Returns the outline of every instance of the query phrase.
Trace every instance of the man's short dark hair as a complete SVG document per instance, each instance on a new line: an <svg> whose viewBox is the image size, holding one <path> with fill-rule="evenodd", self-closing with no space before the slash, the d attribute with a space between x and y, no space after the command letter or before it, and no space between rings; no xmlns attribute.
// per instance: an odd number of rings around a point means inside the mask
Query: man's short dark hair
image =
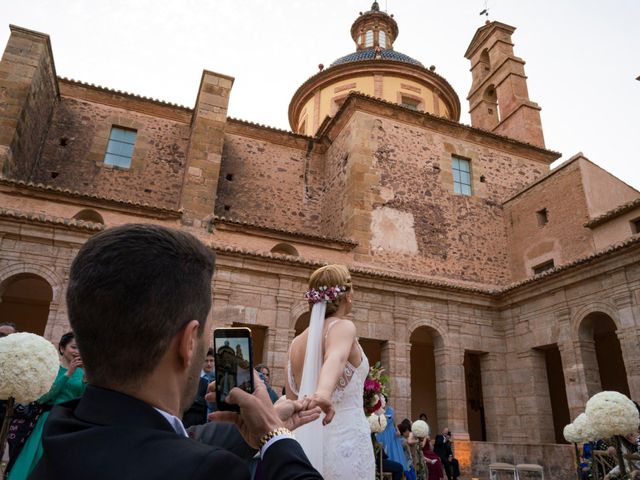
<svg viewBox="0 0 640 480"><path fill-rule="evenodd" d="M15 323L11 322L0 322L0 327L7 326L12 328L16 331L17 331L17 327Z"/></svg>
<svg viewBox="0 0 640 480"><path fill-rule="evenodd" d="M256 371L260 373L262 373L262 370L265 369L267 370L267 374L271 375L270 374L270 369L264 364L258 364L255 368Z"/></svg>
<svg viewBox="0 0 640 480"><path fill-rule="evenodd" d="M148 376L167 349L174 336L191 320L199 320L201 335L211 304L211 284L216 255L191 234L160 226L131 224L109 229L91 238L82 246L71 267L67 298L69 318L90 382L104 387L130 385Z"/></svg>
<svg viewBox="0 0 640 480"><path fill-rule="evenodd" d="M215 352L213 348L211 347L209 348L208 349L206 355L207 356L215 357Z"/></svg>

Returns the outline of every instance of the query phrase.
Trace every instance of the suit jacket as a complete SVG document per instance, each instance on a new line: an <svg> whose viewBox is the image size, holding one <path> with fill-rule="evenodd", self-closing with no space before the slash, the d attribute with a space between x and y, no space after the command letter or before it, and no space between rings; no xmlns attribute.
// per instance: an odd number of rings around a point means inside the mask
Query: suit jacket
<svg viewBox="0 0 640 480"><path fill-rule="evenodd" d="M196 425L201 425L207 423L207 404L205 397L208 387L208 382L206 378L200 376L198 387L194 401L194 402L183 415L182 421L186 429L187 428Z"/></svg>
<svg viewBox="0 0 640 480"><path fill-rule="evenodd" d="M199 480L234 479L249 480L249 473L244 461L225 449L209 446L176 434L170 424L150 405L122 393L89 385L82 398L55 406L45 424L42 441L44 454L29 479L36 480L101 480L166 479L177 480L188 479ZM313 468L298 443L292 439L284 439L274 443L266 450L263 460L268 479L301 480L322 478Z"/></svg>
<svg viewBox="0 0 640 480"><path fill-rule="evenodd" d="M233 453L242 459L249 461L255 456L258 451L247 444L241 435L236 425L228 423L214 421L205 424L193 426L187 429L190 438L210 446L223 448L228 451Z"/></svg>
<svg viewBox="0 0 640 480"><path fill-rule="evenodd" d="M440 434L436 436L436 438L433 450L443 461L448 461L449 456L452 455L452 450L451 443L445 436Z"/></svg>

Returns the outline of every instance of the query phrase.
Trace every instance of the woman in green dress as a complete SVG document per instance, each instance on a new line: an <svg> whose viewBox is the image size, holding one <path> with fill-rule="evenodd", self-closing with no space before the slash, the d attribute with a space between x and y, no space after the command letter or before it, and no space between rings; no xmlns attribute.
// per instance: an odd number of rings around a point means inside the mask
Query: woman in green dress
<svg viewBox="0 0 640 480"><path fill-rule="evenodd" d="M62 336L59 345L59 352L61 356L61 365L57 376L49 392L36 401L44 407L44 411L39 417L33 430L24 445L9 473L8 480L26 480L42 456L42 445L41 441L43 428L52 406L81 396L85 390L84 373L80 356L73 332L69 332Z"/></svg>

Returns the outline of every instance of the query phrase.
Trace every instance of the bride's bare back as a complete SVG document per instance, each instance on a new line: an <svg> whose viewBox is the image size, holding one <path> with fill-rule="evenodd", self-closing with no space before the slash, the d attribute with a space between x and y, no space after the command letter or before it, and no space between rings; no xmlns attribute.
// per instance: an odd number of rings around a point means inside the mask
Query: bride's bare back
<svg viewBox="0 0 640 480"><path fill-rule="evenodd" d="M355 325L348 319L333 317L327 317L323 328L324 348L324 358L317 391L328 395L329 399L345 369L347 362L357 369L362 361L362 354L357 342ZM287 398L296 399L299 386L302 378L308 333L308 327L292 342L289 354L289 366L291 373L287 372L286 381L286 388ZM295 385L290 384L290 378L295 381Z"/></svg>

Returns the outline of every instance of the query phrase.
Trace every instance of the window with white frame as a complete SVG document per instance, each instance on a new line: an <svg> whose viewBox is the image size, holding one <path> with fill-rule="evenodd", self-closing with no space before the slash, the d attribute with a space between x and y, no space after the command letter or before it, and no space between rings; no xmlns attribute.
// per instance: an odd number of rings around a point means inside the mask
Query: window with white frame
<svg viewBox="0 0 640 480"><path fill-rule="evenodd" d="M382 30L381 29L378 33L379 37L379 41L378 44L380 47L381 48L386 48L386 32Z"/></svg>
<svg viewBox="0 0 640 480"><path fill-rule="evenodd" d="M472 190L470 164L470 160L454 156L452 158L452 169L453 179L454 193L465 195L472 195Z"/></svg>
<svg viewBox="0 0 640 480"><path fill-rule="evenodd" d="M373 30L367 30L365 34L365 48L368 48L373 47L374 43L374 34Z"/></svg>
<svg viewBox="0 0 640 480"><path fill-rule="evenodd" d="M104 164L116 166L122 168L130 168L137 134L136 130L128 129L116 126L113 126L110 134L104 159Z"/></svg>

